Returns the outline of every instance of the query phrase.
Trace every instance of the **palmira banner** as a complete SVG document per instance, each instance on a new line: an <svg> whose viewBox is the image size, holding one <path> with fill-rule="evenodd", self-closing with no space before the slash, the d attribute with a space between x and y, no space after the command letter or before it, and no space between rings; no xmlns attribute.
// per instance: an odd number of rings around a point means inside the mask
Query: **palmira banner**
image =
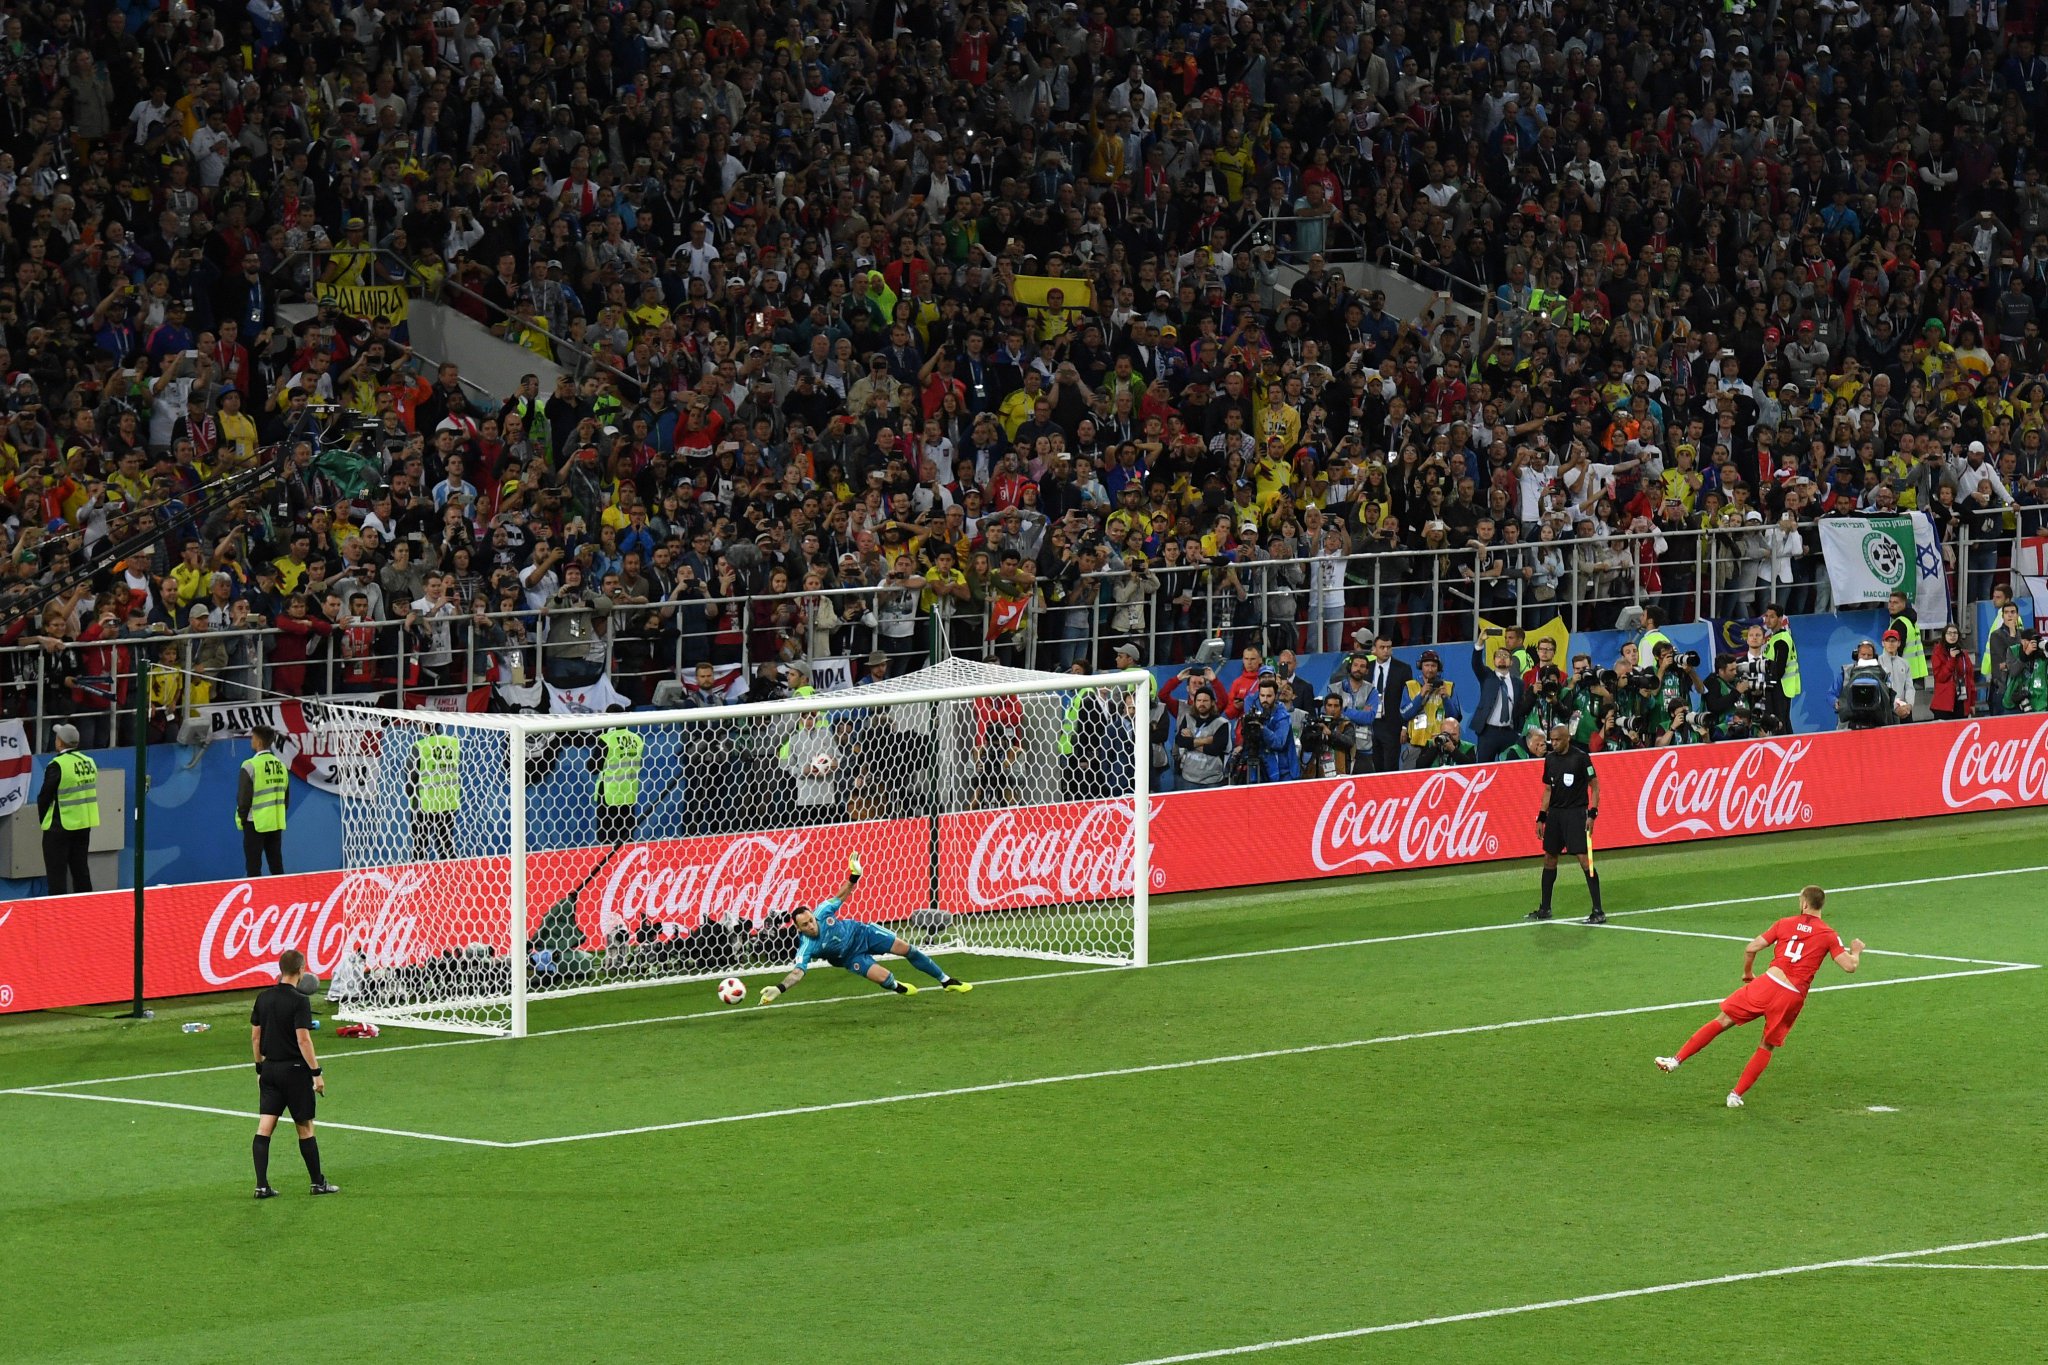
<svg viewBox="0 0 2048 1365"><path fill-rule="evenodd" d="M380 747L378 730L355 723L336 723L332 709L313 702L290 699L209 705L198 708L199 717L206 726L209 741L246 737L256 725L265 725L279 734L279 756L289 765L293 776L319 789L341 795L354 793L371 780Z"/></svg>
<svg viewBox="0 0 2048 1365"><path fill-rule="evenodd" d="M1062 308L1093 308L1095 299L1092 283L1080 278L1031 275L1016 275L1012 282L1012 296L1016 301L1034 309L1042 309L1048 306L1048 295L1051 290L1058 289L1062 294Z"/></svg>
<svg viewBox="0 0 2048 1365"><path fill-rule="evenodd" d="M1914 606L1922 629L1947 625L1949 610L1941 552L1930 521L1923 512L1909 515L1824 518L1818 523L1822 548L1836 605L1841 606L1885 602L1890 592L1901 592Z"/></svg>
<svg viewBox="0 0 2048 1365"><path fill-rule="evenodd" d="M395 285L356 285L316 283L314 287L314 302L330 306L345 314L367 322L381 316L395 325L404 322L408 316L409 300L404 287Z"/></svg>

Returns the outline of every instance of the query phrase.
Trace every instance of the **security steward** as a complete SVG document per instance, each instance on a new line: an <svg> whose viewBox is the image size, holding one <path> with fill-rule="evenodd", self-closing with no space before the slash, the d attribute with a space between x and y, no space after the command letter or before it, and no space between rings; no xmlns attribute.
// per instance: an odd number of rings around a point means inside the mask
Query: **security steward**
<svg viewBox="0 0 2048 1365"><path fill-rule="evenodd" d="M599 749L589 760L597 776L598 819L597 830L599 842L621 843L631 837L638 824L637 806L645 747L644 737L636 731L616 725L599 733Z"/></svg>
<svg viewBox="0 0 2048 1365"><path fill-rule="evenodd" d="M1537 816L1544 854L1540 906L1527 917L1534 920L1552 919L1552 896L1560 854L1576 855L1585 876L1592 904L1587 924L1605 923L1600 886L1591 855L1590 832L1599 812L1598 779L1589 752L1573 745L1570 727L1560 725L1551 729L1544 764L1544 791Z"/></svg>
<svg viewBox="0 0 2048 1365"><path fill-rule="evenodd" d="M297 1132L300 1152L311 1181L310 1193L317 1196L341 1192L324 1178L314 1124L316 1097L325 1093L324 1079L311 1040L312 1017L309 986L317 989L317 982L304 977L305 956L299 950L287 950L278 960L278 983L257 995L250 1018L252 1049L259 1081L259 1123L252 1147L257 1200L278 1195L267 1179L271 1136L281 1115L290 1112Z"/></svg>
<svg viewBox="0 0 2048 1365"><path fill-rule="evenodd" d="M282 839L286 824L286 802L290 770L275 751L278 737L274 729L259 724L251 729L252 757L242 763L238 786L236 822L242 834L247 876L260 876L266 857L273 875L283 874Z"/></svg>
<svg viewBox="0 0 2048 1365"><path fill-rule="evenodd" d="M50 896L92 891L88 860L91 831L100 824L96 762L79 750L80 732L71 724L59 724L51 731L57 751L46 766L37 801L42 833L42 847Z"/></svg>
<svg viewBox="0 0 2048 1365"><path fill-rule="evenodd" d="M413 856L416 861L450 861L456 857L454 831L461 800L459 739L432 726L415 744L412 756Z"/></svg>

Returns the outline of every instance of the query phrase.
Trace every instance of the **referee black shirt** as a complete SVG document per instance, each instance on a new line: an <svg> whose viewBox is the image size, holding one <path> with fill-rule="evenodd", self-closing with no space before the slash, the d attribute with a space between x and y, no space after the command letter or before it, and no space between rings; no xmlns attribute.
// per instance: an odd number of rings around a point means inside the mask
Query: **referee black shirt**
<svg viewBox="0 0 2048 1365"><path fill-rule="evenodd" d="M260 1029L260 1049L264 1062L286 1062L305 1066L297 1037L297 1030L311 1030L312 1014L310 998L300 992L295 985L279 983L261 992L253 1004L250 1024Z"/></svg>
<svg viewBox="0 0 2048 1365"><path fill-rule="evenodd" d="M1584 749L1575 747L1561 753L1554 751L1546 755L1544 762L1544 781L1549 791L1548 810L1552 812L1584 812L1588 805L1588 791L1594 772L1590 754Z"/></svg>

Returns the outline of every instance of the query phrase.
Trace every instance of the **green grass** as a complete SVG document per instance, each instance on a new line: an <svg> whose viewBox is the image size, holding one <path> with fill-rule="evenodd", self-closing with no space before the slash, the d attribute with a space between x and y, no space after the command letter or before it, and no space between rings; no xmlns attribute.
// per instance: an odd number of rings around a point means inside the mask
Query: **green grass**
<svg viewBox="0 0 2048 1365"><path fill-rule="evenodd" d="M248 1199L247 1120L182 1110L0 1093L0 1360L219 1362L308 1347L324 1360L700 1360L1125 1361L2048 1230L2040 1035L2048 971L2015 971L1819 993L1743 1112L1721 1105L1759 1030L1732 1034L1668 1078L1650 1067L1712 1012L1735 983L1742 939L1785 911L1803 882L1842 887L2048 864L2041 815L2019 813L1603 857L1611 911L1768 896L1617 921L1722 938L1543 925L1170 966L1179 959L1508 923L1534 903L1531 864L1180 897L1156 904L1153 971L1062 973L1041 963L954 958L984 989L899 1001L822 973L778 1008L717 1011L708 985L537 1003L537 1031L684 1014L701 1017L452 1047L397 1029L366 1045L320 1036L332 1087L322 1120L508 1143L1147 1066L1165 1069L538 1146L469 1145L328 1129L321 1144L341 1198L309 1202L288 1136L272 1156L281 1201ZM1288 1348L1251 1359L1333 1361L2037 1360L2048 1325L2048 1273L1857 1268L1691 1289ZM0 1021L0 1089L220 1065L229 1069L75 1088L76 1092L243 1111L254 1097L244 1058L247 995L165 1003L149 1024L76 1013ZM1837 893L1829 918L1877 950L2048 963L2042 872ZM1987 970L1963 964L1871 955L1856 982ZM2048 1241L1946 1259L2048 1265ZM1584 890L1566 873L1559 908L1577 910Z"/></svg>

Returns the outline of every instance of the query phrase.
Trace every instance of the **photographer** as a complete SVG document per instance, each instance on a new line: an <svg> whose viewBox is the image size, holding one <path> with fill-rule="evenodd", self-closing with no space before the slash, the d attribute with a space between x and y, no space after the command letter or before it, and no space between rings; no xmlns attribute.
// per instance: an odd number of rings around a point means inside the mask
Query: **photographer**
<svg viewBox="0 0 2048 1365"><path fill-rule="evenodd" d="M1576 728L1577 708L1567 697L1562 674L1555 665L1541 664L1534 670L1534 699L1524 726L1523 739L1519 747L1527 749L1530 735L1546 735L1553 728L1563 726L1568 729Z"/></svg>
<svg viewBox="0 0 2048 1365"><path fill-rule="evenodd" d="M1538 724L1532 717L1531 723L1518 742L1502 752L1497 761L1510 762L1534 758L1540 759L1546 757L1549 751L1548 738L1549 729Z"/></svg>
<svg viewBox="0 0 2048 1365"><path fill-rule="evenodd" d="M1435 650L1427 649L1420 656L1421 676L1408 680L1400 707L1400 715L1404 728L1401 767L1407 769L1418 767L1422 752L1437 736L1444 724L1454 691L1454 684L1442 676L1440 658Z"/></svg>
<svg viewBox="0 0 2048 1365"><path fill-rule="evenodd" d="M1877 657L1893 699L1893 716L1895 723L1910 723L1914 718L1914 708L1919 679L1914 670L1914 660L1905 653L1905 638L1897 628L1887 629L1882 639L1882 647ZM1917 626L1908 626L1915 648L1920 647Z"/></svg>
<svg viewBox="0 0 2048 1365"><path fill-rule="evenodd" d="M1715 669L1702 686L1705 719L1714 738L1727 738L1731 715L1739 705L1746 710L1746 703L1751 684L1740 668L1741 658L1734 654L1717 655Z"/></svg>
<svg viewBox="0 0 2048 1365"><path fill-rule="evenodd" d="M1173 742L1173 752L1177 787L1206 788L1223 786L1228 776L1233 749L1230 723L1218 708L1214 690L1204 683L1193 683L1190 711L1180 718Z"/></svg>
<svg viewBox="0 0 2048 1365"><path fill-rule="evenodd" d="M1330 678L1330 694L1338 699L1342 714L1353 727L1355 736L1354 758L1375 753L1375 730L1382 713L1384 699L1373 684L1374 661L1363 653L1352 653Z"/></svg>
<svg viewBox="0 0 2048 1365"><path fill-rule="evenodd" d="M1255 690L1246 697L1243 718L1239 726L1240 763L1250 781L1269 783L1293 780L1299 775L1292 708L1281 701L1277 678L1268 670L1260 675Z"/></svg>
<svg viewBox="0 0 2048 1365"><path fill-rule="evenodd" d="M1654 644L1653 653L1660 705L1665 714L1669 715L1682 705L1690 708L1701 690L1701 684L1696 672L1702 657L1695 651L1680 651L1666 638Z"/></svg>
<svg viewBox="0 0 2048 1365"><path fill-rule="evenodd" d="M2008 680L2003 695L2003 703L2006 713L2048 714L2048 655L2042 650L2039 634L2031 629L2021 633L2019 646L2007 663Z"/></svg>
<svg viewBox="0 0 2048 1365"><path fill-rule="evenodd" d="M1357 755L1358 728L1346 715L1343 698L1334 691L1323 697L1321 706L1304 725L1301 739L1302 777L1324 777L1345 775L1353 771Z"/></svg>
<svg viewBox="0 0 2048 1365"><path fill-rule="evenodd" d="M1671 707L1663 728L1652 741L1653 747L1666 747L1709 742L1712 738L1706 726L1688 703L1680 702Z"/></svg>
<svg viewBox="0 0 2048 1365"><path fill-rule="evenodd" d="M1446 717L1437 733L1420 752L1413 767L1424 769L1472 764L1480 761L1476 747L1463 738L1461 723L1456 717Z"/></svg>

